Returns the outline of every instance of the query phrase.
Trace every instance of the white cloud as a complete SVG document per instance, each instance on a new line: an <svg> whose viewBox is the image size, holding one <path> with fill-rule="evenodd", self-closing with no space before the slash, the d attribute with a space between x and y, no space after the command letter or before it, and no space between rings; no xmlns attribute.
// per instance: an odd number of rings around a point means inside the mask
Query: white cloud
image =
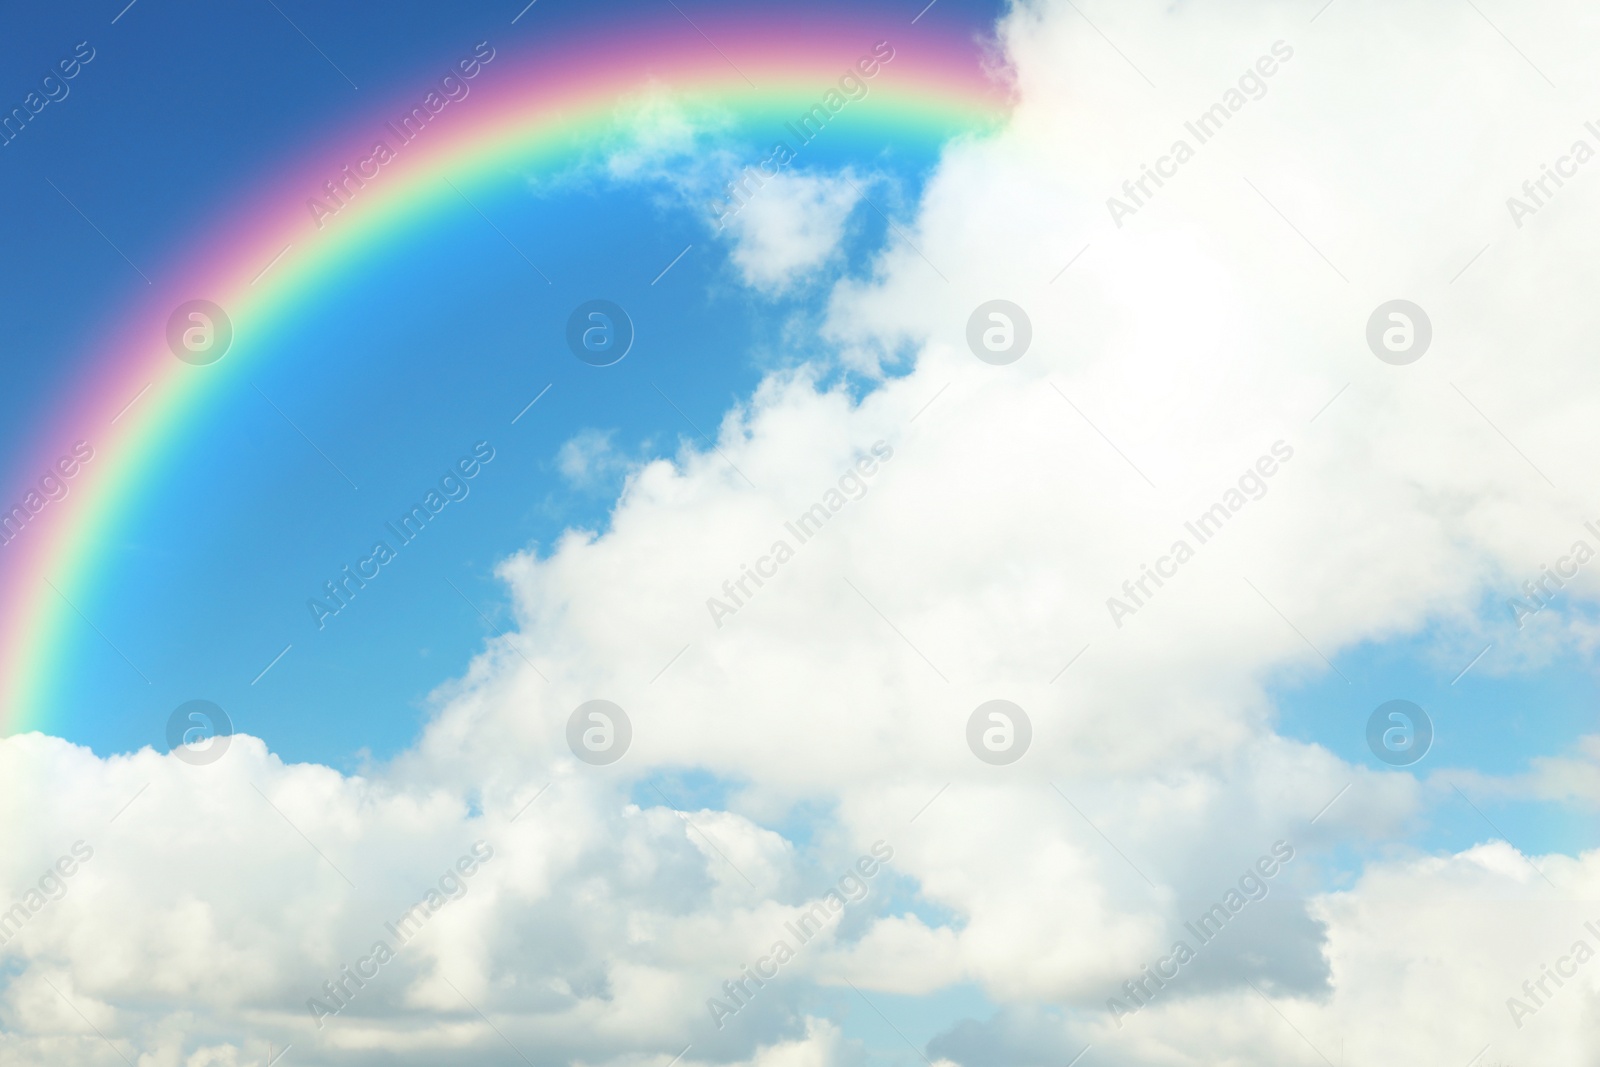
<svg viewBox="0 0 1600 1067"><path fill-rule="evenodd" d="M1376 773L1276 733L1275 684L1331 673L1322 657L1424 630L1495 632L1507 664L1572 634L1510 631L1502 601L1581 529L1595 448L1590 254L1600 202L1575 185L1518 231L1503 199L1575 135L1538 76L1472 11L1342 0L1311 25L1277 7L1090 10L1103 38L1066 4L1024 7L1005 24L1020 100L1006 131L952 147L905 235L888 241L872 272L833 290L828 335L865 371L912 356L859 401L807 370L773 378L723 422L717 448L640 466L602 534L578 532L500 568L519 621L446 690L418 747L367 779L280 761L251 738L205 769L147 752L105 758L35 735L0 741L4 814L21 834L0 859L7 885L26 886L80 838L96 853L4 951L15 970L0 1003L15 1062L100 1063L108 1052L84 1019L153 1063L261 1061L267 1040L295 1043L295 1063L433 1062L446 1053L513 1059L500 1038L558 1061L662 1067L690 1043L695 1063L849 1063L858 1051L805 1006L820 988L924 995L970 984L1004 1008L996 1018L953 1027L931 1052L967 1063L1069 1059L1086 1042L1126 1063L1320 1063L1319 1055L1467 1063L1486 1043L1512 1062L1581 1063L1600 971L1593 962L1518 1029L1504 1002L1584 936L1600 855L1523 857L1501 842L1436 856L1389 846L1438 801L1408 773ZM740 213L734 261L757 288L791 285L834 255L855 196L834 179L785 173ZM870 895L718 1032L704 1004L877 839L896 853ZM1118 1029L1104 1004L1280 838L1298 855L1172 989ZM474 881L320 1031L304 1006L478 839L496 850ZM1119 229L1104 205L1279 38L1296 50L1268 86ZM1570 94L1591 94L1594 12L1556 5L1496 15ZM566 716L595 696L619 702L635 725L632 749L607 769L577 764L565 746ZM1428 308L1435 347L1409 368L1379 363L1362 338L1372 308L1399 295ZM968 713L997 696L1026 708L1035 736L1024 760L1003 769L974 760L963 739ZM966 351L966 317L996 296L1028 309L1034 345L1020 362L995 368ZM1591 803L1593 743L1541 756L1511 794ZM1294 453L1206 544L1186 529L1281 440ZM687 769L729 786L716 807L654 793ZM604 464L610 445L589 437L559 461L572 478ZM835 491L842 503L804 542L786 526ZM1158 587L1143 575L1182 537L1196 552ZM1142 578L1136 612L1117 625L1105 602ZM893 453L844 483L879 441ZM793 556L750 580L782 539Z"/></svg>
<svg viewBox="0 0 1600 1067"><path fill-rule="evenodd" d="M848 231L849 217L874 179L847 168L837 173L795 169L793 148L777 154L770 149L746 159L751 150L734 137L726 119L713 115L692 119L658 87L631 101L626 110L625 132L618 143L608 146L603 159L584 164L580 170L599 167L611 181L663 188L678 205L704 220L715 237L724 242L744 284L770 295L782 295L806 281L823 280L825 267L835 264Z"/></svg>
<svg viewBox="0 0 1600 1067"><path fill-rule="evenodd" d="M807 1018L805 1039L782 1042L763 1048L751 1059L745 1062L745 1067L832 1067L839 1062L838 1058L842 1036L837 1026L827 1021Z"/></svg>
<svg viewBox="0 0 1600 1067"><path fill-rule="evenodd" d="M763 291L780 292L824 266L833 257L845 236L847 220L861 197L859 179L848 173L836 176L798 172L780 172L757 187L728 224L734 239L731 255L747 283Z"/></svg>

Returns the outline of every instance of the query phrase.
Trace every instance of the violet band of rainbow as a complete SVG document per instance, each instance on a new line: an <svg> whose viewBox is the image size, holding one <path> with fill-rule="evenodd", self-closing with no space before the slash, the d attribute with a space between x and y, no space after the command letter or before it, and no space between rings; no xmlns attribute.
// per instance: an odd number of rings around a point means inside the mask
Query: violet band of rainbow
<svg viewBox="0 0 1600 1067"><path fill-rule="evenodd" d="M31 481L77 440L90 442L96 457L75 476L68 496L45 507L0 553L0 734L43 728L50 720L52 689L69 669L65 653L78 616L71 604L91 600L97 584L116 581L108 561L120 521L181 447L190 418L206 405L211 368L181 362L166 346L167 319L178 303L207 299L226 309L236 338L227 360L269 360L271 330L302 302L396 238L461 205L453 185L466 193L567 165L618 135L633 107L648 95L666 95L687 114L747 132L773 131L775 140L880 41L888 41L895 55L868 83L870 105L848 115L854 130L941 143L952 136L995 128L1007 114L1008 96L984 71L970 35L921 29L895 41L880 21L831 17L825 27L799 31L735 19L703 27L716 38L719 51L689 27L647 25L515 49L490 42L496 56L470 81L470 93L403 149L337 214L318 227L306 202L380 140L394 140L386 124L409 112L450 68L418 72L418 85L318 137L301 157L283 165L194 229L133 302L111 315L84 363L83 384L42 420L37 450L11 473L10 485Z"/></svg>

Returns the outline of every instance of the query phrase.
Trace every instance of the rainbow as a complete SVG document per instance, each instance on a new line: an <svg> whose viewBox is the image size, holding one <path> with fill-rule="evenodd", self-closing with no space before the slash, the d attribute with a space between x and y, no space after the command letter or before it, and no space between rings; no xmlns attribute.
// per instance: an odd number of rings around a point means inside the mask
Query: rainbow
<svg viewBox="0 0 1600 1067"><path fill-rule="evenodd" d="M858 12L810 18L810 30L735 16L710 24L636 24L624 33L564 34L559 46L518 50L494 41L495 57L470 81L470 92L381 168L338 213L315 222L308 202L346 167L364 158L377 139L395 140L385 124L409 112L474 43L465 41L412 89L331 132L207 222L98 337L80 380L95 383L69 396L41 422L38 450L10 473L17 490L0 508L6 509L77 440L89 441L95 456L73 476L67 497L44 506L0 552L0 734L41 728L49 721L53 689L68 669L66 651L79 621L74 607L115 577L106 562L115 532L207 402L211 368L177 360L167 345L167 321L178 304L205 298L226 310L235 332L228 360L265 360L273 351L263 340L317 290L389 241L460 205L459 195L575 160L618 132L641 94L666 92L684 109L732 120L738 129L777 130L810 107L876 42L891 39L896 56L869 84L872 106L851 119L938 143L960 132L993 128L1005 115L1007 96L984 71L970 34L907 26L897 14L892 31Z"/></svg>

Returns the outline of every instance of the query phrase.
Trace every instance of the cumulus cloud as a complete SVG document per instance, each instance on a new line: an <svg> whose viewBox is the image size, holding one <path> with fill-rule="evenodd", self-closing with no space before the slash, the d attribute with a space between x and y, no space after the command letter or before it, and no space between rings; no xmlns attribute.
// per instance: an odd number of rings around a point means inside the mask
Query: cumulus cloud
<svg viewBox="0 0 1600 1067"><path fill-rule="evenodd" d="M845 236L847 219L861 198L860 188L850 174L836 176L780 172L755 190L729 225L735 240L731 255L747 283L761 290L780 292L824 266L834 255Z"/></svg>
<svg viewBox="0 0 1600 1067"><path fill-rule="evenodd" d="M725 119L712 113L690 117L664 90L655 89L630 102L619 140L596 159L587 161L553 185L563 187L592 172L620 185L648 187L702 219L725 248L743 283L768 296L784 295L806 281L824 281L824 268L835 264L848 233L850 216L875 179L849 168L834 172L796 166L792 147L779 152L770 146L752 159ZM548 179L534 183L536 189L553 184Z"/></svg>
<svg viewBox="0 0 1600 1067"><path fill-rule="evenodd" d="M950 1023L925 1051L953 1064L1065 1062L1085 1046L1124 1064L1297 1064L1385 1058L1467 1063L1487 1045L1510 1062L1582 1063L1591 1055L1599 962L1576 964L1558 985L1543 972L1600 945L1596 853L1521 854L1494 834L1453 855L1405 843L1442 792L1280 734L1274 694L1287 682L1331 678L1344 653L1427 632L1463 664L1485 632L1506 645L1486 671L1571 635L1514 630L1503 603L1581 528L1595 446L1591 218L1600 202L1571 187L1517 228L1504 200L1579 131L1548 103L1546 83L1474 11L1342 0L1317 18L1276 5L1091 10L1098 33L1068 4L1020 6L1000 26L1019 101L1004 131L950 147L914 218L829 298L827 336L874 387L857 392L810 366L771 377L723 419L716 445L640 465L602 532L578 531L499 567L517 621L445 689L417 746L367 778L282 762L252 737L206 768L148 751L107 758L34 734L0 742L7 819L24 832L0 860L9 885L29 886L79 839L96 851L10 943L1 1009L15 1062L107 1063L106 1043L150 1063L263 1063L269 1039L305 1064L430 1063L445 1055L661 1067L673 1061L798 1066L860 1062L863 1051L808 1006L829 990L910 997L976 988L994 1012ZM831 260L856 195L831 179L795 174L769 184L741 213L733 260L756 288L781 288ZM1593 11L1556 4L1502 17L1549 77L1582 99L1595 75L1577 44L1600 31ZM894 857L767 985L743 976L879 840ZM1147 180L1130 215L1108 209L1265 55L1276 70L1163 185ZM478 841L494 853L363 986L344 978ZM1429 311L1434 347L1410 367L1380 362L1364 340L1372 309L1401 295ZM601 696L631 716L632 747L608 767L579 762L565 739L572 709ZM968 715L996 697L1027 710L1033 743L1019 763L993 767L967 749ZM1027 310L1033 342L1018 362L995 367L967 349L968 316L996 297ZM1593 742L1538 756L1519 795L1592 804ZM1279 841L1293 848L1259 899L1233 909L1227 896ZM610 445L590 437L559 462L573 478L593 470ZM705 1003L736 981L743 1004L720 1028ZM1220 902L1227 926L1205 943L1186 927ZM319 1027L306 1001L331 996L348 1004ZM1143 969L1170 972L1178 940L1195 952L1161 985ZM1207 537L1189 528L1223 502Z"/></svg>

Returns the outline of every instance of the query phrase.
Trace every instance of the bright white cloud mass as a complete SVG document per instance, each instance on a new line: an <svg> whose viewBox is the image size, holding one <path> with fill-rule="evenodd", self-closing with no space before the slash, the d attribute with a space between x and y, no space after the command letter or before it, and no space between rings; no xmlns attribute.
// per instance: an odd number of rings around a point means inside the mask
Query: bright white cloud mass
<svg viewBox="0 0 1600 1067"><path fill-rule="evenodd" d="M756 289L780 288L797 271L835 269L821 349L729 410L710 449L693 446L633 468L608 524L500 564L515 624L446 686L415 748L362 776L283 762L250 736L204 767L148 750L106 758L38 734L0 741L4 885L37 888L39 907L8 913L0 1064L249 1065L292 1043L283 1064L439 1063L830 1067L868 1062L860 1041L823 1009L838 992L866 1019L959 993L983 1010L951 1015L905 1063L1040 1064L1128 1065L1579 1064L1593 1062L1600 974L1600 854L1522 855L1487 824L1459 854L1397 843L1462 790L1594 811L1594 738L1544 753L1514 776L1436 764L1384 771L1278 732L1277 686L1337 676L1324 659L1419 634L1446 679L1492 639L1500 649L1473 670L1511 677L1594 641L1592 566L1520 632L1505 602L1585 534L1600 435L1593 413L1600 171L1578 170L1518 224L1505 202L1586 133L1600 11L1574 2L1485 7L1344 0L1318 5L1070 5L1021 5L997 27L1017 103L1005 129L957 144L870 261L846 265L836 248L856 195L835 176L797 172L750 207L731 257ZM965 336L972 308L998 297L1027 310L1033 339L1024 358L1002 367L974 359ZM1408 367L1374 359L1364 333L1373 308L1402 297L1431 316L1432 348ZM972 709L998 698L1026 709L1032 747L1011 766L975 760L965 734ZM626 709L632 747L612 765L580 763L566 740L572 709L600 697ZM1203 144L1187 129L1266 55L1286 59ZM597 435L560 458L568 476L585 477L614 451ZM1221 501L1230 516L1202 543L1186 529ZM1183 139L1193 157L1137 185ZM48 873L81 842L93 852L68 875ZM836 386L840 366L871 379L865 391ZM1137 209L1114 222L1108 197Z"/></svg>

